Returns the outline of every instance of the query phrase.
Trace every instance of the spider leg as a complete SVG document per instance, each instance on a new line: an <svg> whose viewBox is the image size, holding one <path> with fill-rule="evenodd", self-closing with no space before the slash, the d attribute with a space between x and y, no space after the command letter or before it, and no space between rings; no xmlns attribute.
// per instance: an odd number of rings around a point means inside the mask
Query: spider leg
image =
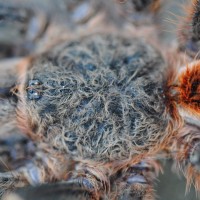
<svg viewBox="0 0 200 200"><path fill-rule="evenodd" d="M194 125L188 124L186 124L176 137L176 139L173 144L171 149L173 157L174 158L177 169L183 171L184 174L187 180L187 191L189 190L192 183L194 183L195 188L199 193L200 189L200 127Z"/></svg>
<svg viewBox="0 0 200 200"><path fill-rule="evenodd" d="M200 15L200 1L198 0L192 0L194 1L190 1L190 4L185 6L184 12L186 13L185 16L184 20L182 20L181 24L180 22L178 34L179 36L179 49L186 53L193 58L199 58L200 44L200 25L199 21Z"/></svg>
<svg viewBox="0 0 200 200"><path fill-rule="evenodd" d="M9 98L5 97L0 99L0 161L2 166L2 170L7 172L0 172L0 195L15 188L22 187L26 185L35 185L40 184L46 182L50 182L58 180L62 180L68 170L68 159L67 161L66 156L56 150L52 150L51 148L47 147L48 145L42 143L36 147L31 141L24 136L20 135L21 131L17 128L16 113L15 111L16 107L16 102Z"/></svg>
<svg viewBox="0 0 200 200"><path fill-rule="evenodd" d="M92 165L80 163L74 163L71 169L71 173L70 170L64 170L70 173L62 174L62 178L58 178L58 181L62 180L64 181L60 182L45 185L37 186L37 185L48 181L48 183L51 182L48 177L44 180L40 179L35 179L41 177L42 179L41 174L45 174L44 168L33 165L33 164L20 169L11 173L9 173L10 177L10 181L14 182L12 185L16 186L20 182L21 186L28 185L27 182L35 187L32 188L18 189L13 192L9 192L9 194L5 194L3 197L4 200L8 200L12 199L14 200L20 197L20 199L25 199L28 197L35 199L42 199L47 197L44 195L51 195L53 199L63 196L67 199L71 199L96 200L104 198L104 194L109 191L109 182L105 173L103 172L108 171L104 167L99 166L98 169L96 167L92 167ZM0 177L8 176L8 173L1 173ZM54 166L54 170L59 168ZM48 171L48 175L53 173ZM10 175L14 174L14 178ZM11 185L10 183L5 186Z"/></svg>
<svg viewBox="0 0 200 200"><path fill-rule="evenodd" d="M53 153L48 152L48 150L45 146L45 150L43 150L38 147L37 146L37 150L30 160L27 159L22 166L10 171L0 173L0 194L3 194L12 190L16 188L23 187L27 185L31 185L35 186L43 183L48 182L50 183L59 180L63 180L66 175L67 171L68 173L69 162L64 155L61 155L61 153Z"/></svg>
<svg viewBox="0 0 200 200"><path fill-rule="evenodd" d="M154 21L154 17L159 9L160 7L160 0L134 0L130 1L122 0L117 0L118 5L119 9L119 14L126 18L128 21L136 25L136 26L147 25L152 25L152 24Z"/></svg>
<svg viewBox="0 0 200 200"><path fill-rule="evenodd" d="M151 200L155 199L154 189L153 188L153 184L158 173L160 169L160 165L155 161L151 160L146 160L148 161L142 161L142 162L135 165L131 166L126 169L124 169L118 173L111 183L112 187L112 194L116 199L123 200L135 199L140 200L138 199L145 200Z"/></svg>
<svg viewBox="0 0 200 200"><path fill-rule="evenodd" d="M146 0L148 1L144 0L133 0L132 3L134 4L135 10L140 11L147 9L148 9L152 12L156 12L156 11L160 6L160 0Z"/></svg>
<svg viewBox="0 0 200 200"><path fill-rule="evenodd" d="M21 175L19 171L1 172L3 171L7 171L13 168L14 170L14 163L19 164L19 163L14 161L19 161L19 158L24 155L23 154L27 153L27 151L23 149L22 145L20 144L23 144L24 137L21 135L19 130L17 127L15 108L16 108L16 103L12 98L8 98L4 97L6 98L0 98L0 160L1 164L0 183L0 194L4 193L7 189L12 189L14 186L17 187L24 184L21 178L24 175ZM6 96L4 91L2 88L1 95L2 95ZM26 156L26 158L28 158L29 152ZM16 133L20 133L19 134L16 135ZM26 146L25 143L24 146ZM7 89L6 92L7 94Z"/></svg>
<svg viewBox="0 0 200 200"><path fill-rule="evenodd" d="M26 164L29 160L33 158L35 154L36 146L34 143L27 138L25 137L21 134L14 130L11 131L13 132L5 136L0 137L0 168L1 172L3 171L14 170Z"/></svg>
<svg viewBox="0 0 200 200"><path fill-rule="evenodd" d="M15 115L15 111L16 103L11 100L8 99L4 99L0 98L0 125L2 129L3 125L15 123L14 122L16 118Z"/></svg>
<svg viewBox="0 0 200 200"><path fill-rule="evenodd" d="M75 187L83 189L90 192L92 195L93 193L93 199L95 199L95 200L103 198L106 193L109 192L110 188L110 183L109 179L108 170L105 166L98 165L98 167L94 167L94 166L88 163L77 163L75 166L75 170L71 173L66 181L66 183L70 185L71 187Z"/></svg>
<svg viewBox="0 0 200 200"><path fill-rule="evenodd" d="M45 12L40 11L40 10L35 8L34 5L29 7L25 4L20 3L18 2L17 4L5 2L4 3L0 2L0 17L2 20L2 25L0 29L1 32L0 37L0 43L1 47L0 52L0 58L10 58L28 55L35 51L38 39L42 37L46 30L48 26L48 17ZM17 42L15 41L18 37Z"/></svg>
<svg viewBox="0 0 200 200"><path fill-rule="evenodd" d="M174 115L174 125L178 127L174 133L173 139L171 142L170 149L175 160L177 160L177 164L178 168L182 169L187 179L187 189L194 182L197 191L200 191L200 172L199 168L200 138L200 128L199 124L200 110L200 61L195 61L180 69L176 75L177 76L174 80L174 82L169 90L170 96L168 103L171 104L170 107L173 108L171 113Z"/></svg>
<svg viewBox="0 0 200 200"><path fill-rule="evenodd" d="M73 200L77 199L80 200L93 200L96 198L93 194L86 190L79 187L73 187L67 183L63 182L59 182L59 183L48 184L44 184L39 186L33 187L26 187L22 189L19 189L11 193L4 196L3 200L19 200L17 199L24 200L28 199L31 200L36 200L34 199L41 200L45 200L43 199L50 200L55 200L53 199L62 200L60 199Z"/></svg>

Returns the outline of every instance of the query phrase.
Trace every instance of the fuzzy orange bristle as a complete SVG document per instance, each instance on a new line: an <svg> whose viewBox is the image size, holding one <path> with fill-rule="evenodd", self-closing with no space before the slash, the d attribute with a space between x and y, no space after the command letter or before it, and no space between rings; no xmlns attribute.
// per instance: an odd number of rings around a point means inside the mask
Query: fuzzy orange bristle
<svg viewBox="0 0 200 200"><path fill-rule="evenodd" d="M187 15L189 19L193 19L192 18L196 11L196 8L198 4L198 0L192 0L189 4L189 5L184 6L184 10Z"/></svg>
<svg viewBox="0 0 200 200"><path fill-rule="evenodd" d="M155 1L151 4L150 9L152 12L157 12L160 8L161 4L160 0L153 0Z"/></svg>
<svg viewBox="0 0 200 200"><path fill-rule="evenodd" d="M184 108L185 111L189 111L192 114L198 116L200 116L200 61L199 61L189 66L187 66L187 69L183 72L180 75L178 79L179 83L179 85L177 86L178 92L179 90L178 98L178 102L180 106Z"/></svg>
<svg viewBox="0 0 200 200"><path fill-rule="evenodd" d="M182 24L181 22L180 26L178 30L181 30L179 31L179 35L181 35L183 37L187 36L184 34L186 34L185 31L187 31L188 27L190 29L191 26L190 26L193 16L195 12L195 4L196 6L198 2L196 1L198 0L193 0L192 3L187 4L183 5L182 4L182 8L184 13L184 17L182 19Z"/></svg>
<svg viewBox="0 0 200 200"><path fill-rule="evenodd" d="M186 188L186 193L188 193L190 189L192 184L194 184L194 186L197 192L199 192L196 194L199 194L200 190L200 175L198 171L192 166L191 165L189 166L188 167L185 173L187 181Z"/></svg>
<svg viewBox="0 0 200 200"><path fill-rule="evenodd" d="M177 70L173 67L170 67L178 64L173 60L173 57L171 60L171 56L170 54L171 63L169 64L169 68L167 73L166 74L167 79L166 84L164 88L165 98L165 103L168 110L168 112L174 120L175 119L177 122L181 123L182 119L181 121L180 115L178 111L176 97L176 84L175 82L177 74Z"/></svg>

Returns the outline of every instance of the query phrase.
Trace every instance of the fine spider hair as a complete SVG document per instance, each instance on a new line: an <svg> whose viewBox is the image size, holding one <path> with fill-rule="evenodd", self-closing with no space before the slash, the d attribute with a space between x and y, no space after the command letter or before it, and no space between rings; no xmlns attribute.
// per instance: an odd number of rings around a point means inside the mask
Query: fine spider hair
<svg viewBox="0 0 200 200"><path fill-rule="evenodd" d="M188 54L189 55L193 57L196 56L198 57L199 51L199 43L200 39L199 34L199 18L200 18L199 14L200 2L197 0L191 0L190 4L185 6L184 10L186 14L186 15L185 19L181 22L179 34L180 38L179 43L179 48L182 50L187 52Z"/></svg>
<svg viewBox="0 0 200 200"><path fill-rule="evenodd" d="M0 90L0 148L2 152L7 152L6 157L2 157L2 161L7 168L0 175L0 190L4 200L28 198L17 189L29 185L36 187L41 184L48 183L50 188L54 187L55 193L61 192L66 198L87 199L115 199L154 200L156 196L153 185L158 174L162 169L155 156L162 152L168 152L166 156L171 156L186 176L188 189L194 179L195 190L200 191L199 153L200 149L199 125L200 111L200 62L194 53L198 54L199 28L199 1L194 1L182 25L184 27L191 23L191 27L178 32L182 39L176 47L172 43L170 49L165 48L166 43L162 42L156 19L162 6L162 2L157 0L127 1L102 0L98 1L79 1L63 0L64 9L58 15L49 8L41 8L37 4L23 5L23 1L19 0L19 6L12 3L1 4L0 17L5 25L15 24L22 39L17 42L10 38L7 44L0 39L4 49L0 51L0 68L7 77L2 79ZM40 194L35 194L35 198L44 198L46 189ZM191 44L195 44L196 50L191 48ZM40 191L46 186L41 186ZM187 54L181 53L185 50ZM19 133L18 137L14 136Z"/></svg>
<svg viewBox="0 0 200 200"><path fill-rule="evenodd" d="M103 162L119 160L135 156L151 149L157 144L157 141L164 140L171 118L166 111L164 95L162 88L164 77L163 73L166 67L160 55L150 46L139 40L128 41L130 39L112 35L98 35L96 34L77 41L70 42L58 47L48 54L35 62L26 77L24 88L19 89L19 104L17 112L19 123L27 134L33 137L44 138L45 142L49 143L61 150L65 149L71 155L77 159L80 155L82 159L92 159ZM51 138L54 137L57 142L55 145ZM60 132L61 134L53 136L52 133ZM23 92L27 90L25 98ZM157 134L163 131L163 135ZM148 123L148 129L145 127Z"/></svg>

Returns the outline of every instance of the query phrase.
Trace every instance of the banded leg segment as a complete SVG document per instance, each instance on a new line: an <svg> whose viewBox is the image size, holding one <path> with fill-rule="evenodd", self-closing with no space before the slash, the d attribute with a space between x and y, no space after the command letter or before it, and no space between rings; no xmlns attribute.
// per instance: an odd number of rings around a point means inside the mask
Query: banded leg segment
<svg viewBox="0 0 200 200"><path fill-rule="evenodd" d="M73 171L70 175L69 173L68 179L66 181L67 184L71 185L71 187L76 187L82 189L91 193L93 197L92 199L98 200L100 199L104 199L104 197L110 190L110 183L108 171L110 171L103 165L98 165L98 167L91 165L88 163L76 163Z"/></svg>
<svg viewBox="0 0 200 200"><path fill-rule="evenodd" d="M116 198L114 199L123 200L127 200L131 199L138 200L153 200L155 199L155 195L153 187L153 184L158 173L161 169L161 168L158 162L151 160L146 160L136 165L130 166L130 167L119 172L118 173L111 183L112 187L112 195Z"/></svg>
<svg viewBox="0 0 200 200"><path fill-rule="evenodd" d="M0 44L2 48L0 50L0 58L9 58L28 55L34 52L37 46L37 40L42 38L48 27L49 23L49 19L45 12L43 12L35 7L34 9L34 4L29 3L33 6L27 6L26 1L24 1L24 4L17 2L16 4L12 3L4 2L0 2L0 17L2 26L0 28Z"/></svg>
<svg viewBox="0 0 200 200"><path fill-rule="evenodd" d="M14 170L8 172L0 173L0 193L2 194L10 191L17 188L23 187L27 185L32 185L34 186L39 185L46 182L50 183L53 182L63 180L66 175L68 168L70 164L66 157L64 155L58 154L54 154L47 151L40 151L38 149L36 153L35 151L35 155L31 160L27 160L24 166L20 166L20 167Z"/></svg>

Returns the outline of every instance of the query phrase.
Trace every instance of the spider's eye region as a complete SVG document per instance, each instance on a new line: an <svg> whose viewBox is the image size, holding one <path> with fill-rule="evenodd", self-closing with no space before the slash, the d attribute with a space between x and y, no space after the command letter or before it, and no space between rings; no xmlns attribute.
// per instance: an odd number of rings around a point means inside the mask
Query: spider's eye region
<svg viewBox="0 0 200 200"><path fill-rule="evenodd" d="M40 99L41 96L40 93L35 90L31 89L28 89L28 98L31 100L35 100Z"/></svg>
<svg viewBox="0 0 200 200"><path fill-rule="evenodd" d="M164 89L162 88L158 88L157 90L159 95L164 99L166 98L164 91Z"/></svg>
<svg viewBox="0 0 200 200"><path fill-rule="evenodd" d="M38 80L30 80L28 85L30 86L28 87L32 86L41 85L41 82Z"/></svg>
<svg viewBox="0 0 200 200"><path fill-rule="evenodd" d="M164 92L163 88L158 87L160 88L157 89L159 94L163 94Z"/></svg>
<svg viewBox="0 0 200 200"><path fill-rule="evenodd" d="M30 80L28 83L27 94L28 92L28 98L31 100L37 100L41 98L41 93L39 92L37 87L41 85L41 82L38 80Z"/></svg>

